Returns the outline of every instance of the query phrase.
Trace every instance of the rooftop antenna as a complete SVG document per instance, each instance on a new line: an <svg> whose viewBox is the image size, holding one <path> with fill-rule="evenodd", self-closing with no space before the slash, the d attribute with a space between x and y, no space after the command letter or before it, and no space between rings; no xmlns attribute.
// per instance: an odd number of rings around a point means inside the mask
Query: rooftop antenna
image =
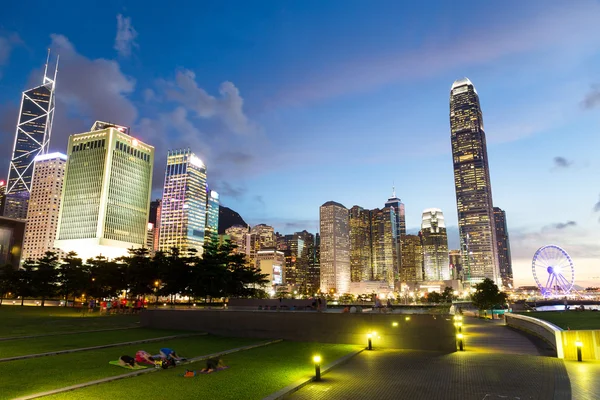
<svg viewBox="0 0 600 400"><path fill-rule="evenodd" d="M53 83L55 85L57 74L58 70L59 60L60 55L57 55L55 69Z"/></svg>
<svg viewBox="0 0 600 400"><path fill-rule="evenodd" d="M48 48L47 57L46 64L45 62L45 67L43 83L44 84L46 83L47 75L48 66L49 62L50 54L50 48Z"/></svg>
<svg viewBox="0 0 600 400"><path fill-rule="evenodd" d="M395 186L395 181L393 181L393 192L392 197L394 198L396 197Z"/></svg>

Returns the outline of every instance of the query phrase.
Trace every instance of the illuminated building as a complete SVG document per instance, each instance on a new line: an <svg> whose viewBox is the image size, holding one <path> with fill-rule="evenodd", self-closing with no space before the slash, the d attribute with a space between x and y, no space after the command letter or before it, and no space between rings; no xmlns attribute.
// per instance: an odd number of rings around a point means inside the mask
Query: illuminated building
<svg viewBox="0 0 600 400"><path fill-rule="evenodd" d="M250 237L248 234L249 228L245 226L235 225L230 227L225 230L225 235L228 236L231 243L237 246L234 250L235 253L241 253L246 254L249 260L249 249L250 245L249 241Z"/></svg>
<svg viewBox="0 0 600 400"><path fill-rule="evenodd" d="M505 211L497 207L494 207L494 212L495 226L497 246L500 277L505 288L513 288L513 277L511 255L509 237L507 227Z"/></svg>
<svg viewBox="0 0 600 400"><path fill-rule="evenodd" d="M6 190L6 196L3 215L10 218L25 219L27 215L27 208L31 189L34 165L34 159L39 155L47 153L51 135L55 104L55 84L58 64L57 60L53 78L48 77L48 64L50 53L48 53L48 59L46 63L42 85L36 87L23 92L21 104L16 130L13 151L10 164Z"/></svg>
<svg viewBox="0 0 600 400"><path fill-rule="evenodd" d="M463 280L462 271L462 259L460 250L449 250L449 262L451 277L451 279L456 279Z"/></svg>
<svg viewBox="0 0 600 400"><path fill-rule="evenodd" d="M286 259L285 274L285 281L291 291L295 290L304 294L314 293L314 290L319 288L314 283L311 277L311 269L313 268L315 251L315 239L314 235L306 231L298 232L293 234L283 236L284 240L281 244Z"/></svg>
<svg viewBox="0 0 600 400"><path fill-rule="evenodd" d="M314 246L312 254L312 261L309 265L308 269L306 286L308 293L317 293L320 289L320 233L315 234Z"/></svg>
<svg viewBox="0 0 600 400"><path fill-rule="evenodd" d="M0 217L0 265L11 265L14 269L18 268L21 261L23 243L25 228L25 221L10 218Z"/></svg>
<svg viewBox="0 0 600 400"><path fill-rule="evenodd" d="M158 228L152 223L148 221L147 227L147 231L146 242L144 248L148 249L148 253L152 256L155 254L154 245L154 241L156 236L156 232Z"/></svg>
<svg viewBox="0 0 600 400"><path fill-rule="evenodd" d="M451 88L450 103L450 115L451 137L460 240L463 253L463 265L465 269L465 279L473 284L488 278L498 283L499 275L497 249L495 236L492 195L485 135L482 113L477 92L469 80L465 78L454 82Z"/></svg>
<svg viewBox="0 0 600 400"><path fill-rule="evenodd" d="M423 280L426 281L450 280L449 265L449 260L447 236L443 212L439 209L431 208L423 211L422 216L421 233L421 237L423 252Z"/></svg>
<svg viewBox="0 0 600 400"><path fill-rule="evenodd" d="M391 196L385 204L385 207L392 207L396 215L396 230L397 230L396 234L399 239L401 236L406 234L405 210L405 206L400 199L396 197L395 187L393 190L392 198Z"/></svg>
<svg viewBox="0 0 600 400"><path fill-rule="evenodd" d="M372 253L372 280L377 281L386 281L390 288L394 288L399 278L400 250L399 246L400 242L396 235L397 231L396 226L396 216L393 207L385 207L382 209L375 209L371 211L371 231Z"/></svg>
<svg viewBox="0 0 600 400"><path fill-rule="evenodd" d="M400 280L403 282L418 282L423 280L423 247L420 235L403 235L401 239L402 243L401 253L402 261L401 259Z"/></svg>
<svg viewBox="0 0 600 400"><path fill-rule="evenodd" d="M151 246L147 247L154 252L158 251L159 247L159 238L161 214L162 199L156 199L150 203L149 220L148 222L152 224L153 228L153 238Z"/></svg>
<svg viewBox="0 0 600 400"><path fill-rule="evenodd" d="M98 122L92 128L91 132L71 135L68 142L68 154L59 218L58 236L55 246L66 252L75 251L83 260L100 255L111 258L127 255L127 249L146 246L148 220L154 158L154 148L125 133L125 127Z"/></svg>
<svg viewBox="0 0 600 400"><path fill-rule="evenodd" d="M206 218L205 237L205 241L219 240L218 239L219 207L219 194L213 190L209 190L207 193Z"/></svg>
<svg viewBox="0 0 600 400"><path fill-rule="evenodd" d="M4 208L5 201L6 187L6 181L2 180L0 180L0 216L2 215Z"/></svg>
<svg viewBox="0 0 600 400"><path fill-rule="evenodd" d="M256 254L256 268L260 269L260 273L268 275L267 279L271 283L268 285L272 287L277 286L281 286L285 284L285 256L283 252L273 249L268 249L266 250L259 250Z"/></svg>
<svg viewBox="0 0 600 400"><path fill-rule="evenodd" d="M66 255L55 246L63 185L67 156L60 153L50 153L37 156L35 160L33 177L28 208L26 227L23 245L23 260L31 259L36 260L44 257L45 253L49 251L56 253L60 259Z"/></svg>
<svg viewBox="0 0 600 400"><path fill-rule="evenodd" d="M206 190L206 166L190 149L168 150L161 210L161 218L159 238L159 251L167 252L176 247L184 254L189 250L196 249L198 257L202 255L205 236L207 195Z"/></svg>
<svg viewBox="0 0 600 400"><path fill-rule="evenodd" d="M348 293L350 281L350 253L349 220L348 210L342 204L330 201L323 204L320 208L320 287L322 292L327 293L336 293L341 294Z"/></svg>
<svg viewBox="0 0 600 400"><path fill-rule="evenodd" d="M351 281L356 282L373 280L372 272L372 257L371 234L371 220L370 211L358 206L353 206L349 212L350 242L350 259Z"/></svg>

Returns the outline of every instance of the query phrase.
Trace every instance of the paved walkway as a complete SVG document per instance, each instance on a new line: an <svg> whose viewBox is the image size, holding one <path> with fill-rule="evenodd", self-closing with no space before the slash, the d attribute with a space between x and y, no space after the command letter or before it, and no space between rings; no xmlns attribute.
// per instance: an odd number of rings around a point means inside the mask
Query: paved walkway
<svg viewBox="0 0 600 400"><path fill-rule="evenodd" d="M323 377L323 381L311 384L292 395L291 399L412 399L487 400L498 399L565 400L572 399L583 400L600 398L600 363L566 363L556 358L542 356L550 353L547 348L536 340L502 325L504 321L487 321L466 317L464 330L466 351L446 354L432 352L382 349L362 353Z"/></svg>

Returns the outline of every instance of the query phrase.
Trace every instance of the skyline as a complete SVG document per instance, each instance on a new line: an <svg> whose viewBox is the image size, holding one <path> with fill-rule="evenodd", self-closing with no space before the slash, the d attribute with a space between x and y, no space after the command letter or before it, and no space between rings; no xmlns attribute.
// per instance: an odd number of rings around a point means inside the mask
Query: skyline
<svg viewBox="0 0 600 400"><path fill-rule="evenodd" d="M556 2L504 3L504 7L463 2L475 18L469 28L453 23L463 11L442 3L431 13L426 6L412 6L404 12L390 2L375 11L361 6L358 2L302 5L265 3L258 8L206 3L195 17L203 22L183 29L190 17L170 9L164 20L179 27L161 39L153 27L159 15L145 15L132 5L90 9L105 29L86 30L70 15L75 10L58 11L47 8L37 17L19 10L23 5L11 5L0 21L0 136L3 144L13 142L21 92L32 82L39 82L49 44L61 58L57 82L57 104L51 151L65 151L67 135L86 132L92 120L109 120L132 127L132 135L158 148L191 147L210 168L212 188L220 193L223 204L239 212L250 224L268 223L284 234L305 229L318 232L318 206L330 200L371 209L383 206L395 183L397 195L405 205L407 232L416 232L424 208L442 208L446 221L450 249L459 248L448 116L448 92L453 81L468 76L478 90L485 121L494 204L506 211L516 285L531 283L531 258L536 249L552 242L565 248L576 262L576 284L600 282L597 260L600 256L599 212L598 164L593 150L600 144L598 132L600 98L598 62L600 4L583 1L570 6ZM153 199L160 196L167 151L158 152L156 160ZM9 152L3 145L0 151L0 177L6 178ZM185 50L190 42L174 40L179 34L192 39L199 52ZM20 29L25 15L31 20L27 31ZM35 23L42 15L52 22Z"/></svg>

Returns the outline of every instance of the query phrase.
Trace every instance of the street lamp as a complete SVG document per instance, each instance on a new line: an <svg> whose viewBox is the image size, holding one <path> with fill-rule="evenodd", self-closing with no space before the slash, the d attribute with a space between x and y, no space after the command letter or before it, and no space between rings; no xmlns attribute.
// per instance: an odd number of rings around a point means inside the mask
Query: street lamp
<svg viewBox="0 0 600 400"><path fill-rule="evenodd" d="M464 337L462 333L458 333L456 336L458 341L459 349L460 351L464 351L464 347L463 340Z"/></svg>
<svg viewBox="0 0 600 400"><path fill-rule="evenodd" d="M315 364L315 381L321 381L321 373L320 371L321 357L320 355L317 355L313 356L313 361Z"/></svg>
<svg viewBox="0 0 600 400"><path fill-rule="evenodd" d="M154 283L154 289L156 298L155 307L156 309L158 306L158 293L157 293L160 282L161 281L157 280Z"/></svg>
<svg viewBox="0 0 600 400"><path fill-rule="evenodd" d="M583 344L581 341L577 340L575 343L577 350L577 360L578 362L582 362L582 348Z"/></svg>

